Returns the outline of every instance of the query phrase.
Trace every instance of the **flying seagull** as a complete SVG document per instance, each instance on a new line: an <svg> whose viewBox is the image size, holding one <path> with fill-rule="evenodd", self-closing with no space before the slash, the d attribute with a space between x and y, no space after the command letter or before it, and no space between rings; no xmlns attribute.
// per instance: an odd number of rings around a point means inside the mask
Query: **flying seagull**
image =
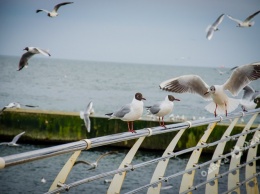
<svg viewBox="0 0 260 194"><path fill-rule="evenodd" d="M94 112L93 105L93 104L94 103L90 102L85 110L86 111L80 111L80 118L84 120L85 126L88 132L90 132L91 128L91 124L89 116Z"/></svg>
<svg viewBox="0 0 260 194"><path fill-rule="evenodd" d="M90 166L91 167L87 170L91 170L97 168L98 164L99 161L104 157L111 154L116 154L119 152L117 151L109 151L111 152L107 152L99 156L97 160L94 162L93 163L81 160L75 162L73 166L74 166L78 164L85 164Z"/></svg>
<svg viewBox="0 0 260 194"><path fill-rule="evenodd" d="M25 67L29 66L28 65L28 61L33 55L38 54L42 54L46 56L51 56L48 52L42 49L34 47L27 47L22 50L24 50L28 51L27 52L23 54L20 60L18 68L17 72L18 71L19 71Z"/></svg>
<svg viewBox="0 0 260 194"><path fill-rule="evenodd" d="M253 18L254 17L258 14L260 13L260 10L256 12L249 16L243 21L236 19L229 15L226 16L228 17L232 20L238 23L237 27L252 27L254 25L254 21L251 22L251 21Z"/></svg>
<svg viewBox="0 0 260 194"><path fill-rule="evenodd" d="M49 17L55 17L59 15L57 12L60 7L68 4L72 4L74 2L65 2L55 5L52 11L44 10L45 9L40 9L36 10L36 13L44 11L42 12L46 12Z"/></svg>
<svg viewBox="0 0 260 194"><path fill-rule="evenodd" d="M260 100L259 101L260 97L260 93L259 91L255 91L251 86L248 85L243 88L244 92L243 96L240 102L241 106L243 110L243 111L247 111L253 109L254 109L258 106L257 105L259 106Z"/></svg>
<svg viewBox="0 0 260 194"><path fill-rule="evenodd" d="M23 132L15 136L11 142L4 142L0 143L0 145L16 146L18 146L20 145L16 143L19 139L25 132Z"/></svg>
<svg viewBox="0 0 260 194"><path fill-rule="evenodd" d="M21 108L21 104L17 102L12 102L8 104L9 105L4 106L0 112L0 115L5 109L12 108L17 108L17 109ZM29 105L24 105L24 106L32 108L37 107L39 106Z"/></svg>
<svg viewBox="0 0 260 194"><path fill-rule="evenodd" d="M232 73L229 79L222 85L213 85L210 87L204 82L200 76L196 75L185 75L162 82L159 87L164 90L179 93L185 93L187 92L192 93L196 93L203 97L204 99L208 100L212 99L214 101L205 107L207 111L212 112L216 116L219 114L225 114L227 117L227 113L231 112L237 108L240 100L228 97L224 90L229 90L233 96L237 96L238 93L247 85L252 81L257 80L260 76L260 62L256 62L254 63L248 64L237 67Z"/></svg>
<svg viewBox="0 0 260 194"><path fill-rule="evenodd" d="M105 115L110 116L110 119L120 119L123 121L127 121L128 127L128 131L134 133L136 133L134 129L133 128L133 121L137 120L142 116L143 112L143 101L141 100L146 100L141 93L136 93L131 103L125 105L121 107L122 108L112 113L109 113ZM130 126L131 123L131 128Z"/></svg>
<svg viewBox="0 0 260 194"><path fill-rule="evenodd" d="M146 107L147 109L150 113L159 117L159 122L160 126L162 126L166 128L164 122L164 116L165 116L171 113L173 109L174 104L173 101L179 101L181 100L177 99L171 95L167 95L164 101L161 101L156 103L152 106L148 106ZM162 118L161 120L160 122L160 118Z"/></svg>
<svg viewBox="0 0 260 194"><path fill-rule="evenodd" d="M214 32L219 30L218 27L223 20L225 15L223 14L221 14L213 24L207 27L206 32L207 32L206 37L208 40L211 40L213 36L213 34Z"/></svg>

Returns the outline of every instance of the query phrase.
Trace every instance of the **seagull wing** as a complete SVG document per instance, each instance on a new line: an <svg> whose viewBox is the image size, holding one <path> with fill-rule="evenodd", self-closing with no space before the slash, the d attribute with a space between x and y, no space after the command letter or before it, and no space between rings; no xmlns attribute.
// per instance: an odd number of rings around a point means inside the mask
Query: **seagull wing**
<svg viewBox="0 0 260 194"><path fill-rule="evenodd" d="M112 114L112 117L123 118L126 114L130 112L131 109L130 104L127 104L123 106L122 105L121 109L120 109L116 111Z"/></svg>
<svg viewBox="0 0 260 194"><path fill-rule="evenodd" d="M85 113L90 114L93 107L93 102L89 102L89 103L86 108Z"/></svg>
<svg viewBox="0 0 260 194"><path fill-rule="evenodd" d="M111 154L115 154L119 152L116 151L109 151L111 152L107 152L98 157L98 160L97 158L96 163L98 163L100 159L101 159L106 156Z"/></svg>
<svg viewBox="0 0 260 194"><path fill-rule="evenodd" d="M18 140L25 132L23 132L15 136L11 142L15 144Z"/></svg>
<svg viewBox="0 0 260 194"><path fill-rule="evenodd" d="M202 79L200 76L196 75L185 75L179 77L167 80L163 82L159 85L160 89L172 92L179 93L196 93L203 97L203 98L208 100L211 99L211 98L209 93L205 95L209 87Z"/></svg>
<svg viewBox="0 0 260 194"><path fill-rule="evenodd" d="M38 9L37 8L36 13L44 11L43 12L49 13L49 11L47 10L42 9Z"/></svg>
<svg viewBox="0 0 260 194"><path fill-rule="evenodd" d="M38 52L46 56L51 56L49 52L45 50L39 48L35 48Z"/></svg>
<svg viewBox="0 0 260 194"><path fill-rule="evenodd" d="M91 124L89 116L89 114L84 114L84 120L85 126L88 132L90 132L91 128Z"/></svg>
<svg viewBox="0 0 260 194"><path fill-rule="evenodd" d="M65 5L73 3L74 2L64 2L56 5L55 6L53 10L53 11L57 12L60 7Z"/></svg>
<svg viewBox="0 0 260 194"><path fill-rule="evenodd" d="M214 30L213 26L209 26L208 28L207 26L207 33L206 38L209 40L211 40L213 36Z"/></svg>
<svg viewBox="0 0 260 194"><path fill-rule="evenodd" d="M249 21L258 14L260 13L260 10L256 12L246 18L244 22L248 22Z"/></svg>
<svg viewBox="0 0 260 194"><path fill-rule="evenodd" d="M157 114L160 110L160 108L161 102L158 102L156 103L151 107L149 109L152 114Z"/></svg>
<svg viewBox="0 0 260 194"><path fill-rule="evenodd" d="M212 26L214 26L216 28L223 20L225 15L223 14L221 14L213 24Z"/></svg>
<svg viewBox="0 0 260 194"><path fill-rule="evenodd" d="M247 100L251 100L252 97L255 92L253 88L250 86L248 85L243 88L244 92L242 99L245 100L246 99Z"/></svg>
<svg viewBox="0 0 260 194"><path fill-rule="evenodd" d="M24 68L24 66L28 65L28 61L34 54L35 53L27 52L23 54L21 58L19 64L17 72L18 71L19 71Z"/></svg>
<svg viewBox="0 0 260 194"><path fill-rule="evenodd" d="M78 164L84 164L92 166L90 165L92 164L86 161L80 160L81 161L76 161L73 166L77 165Z"/></svg>
<svg viewBox="0 0 260 194"><path fill-rule="evenodd" d="M256 80L259 78L260 78L260 62L254 62L256 63L247 64L236 68L232 73L229 79L223 84L223 88L226 90L229 90L232 94L233 96L237 96L238 94L241 90L243 88L251 82L251 81Z"/></svg>
<svg viewBox="0 0 260 194"><path fill-rule="evenodd" d="M228 18L238 23L242 23L243 21L236 19L229 15L227 15Z"/></svg>

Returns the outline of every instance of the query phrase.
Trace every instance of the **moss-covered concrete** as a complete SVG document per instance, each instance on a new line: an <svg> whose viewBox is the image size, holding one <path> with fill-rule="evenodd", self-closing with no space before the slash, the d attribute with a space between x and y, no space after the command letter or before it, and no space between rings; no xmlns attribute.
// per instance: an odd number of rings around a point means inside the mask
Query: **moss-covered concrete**
<svg viewBox="0 0 260 194"><path fill-rule="evenodd" d="M91 117L91 132L89 133L86 131L83 120L80 118L78 113L41 111L39 110L17 109L19 110L8 110L3 112L0 116L0 141L7 141L12 140L13 136L23 131L26 132L18 142L25 142L37 144L45 144L62 143L76 141L87 138L92 138L107 135L119 133L128 131L126 123L120 120L110 120L106 117ZM207 125L203 126L195 127L186 130L177 145L176 149L180 150L190 147L195 146L203 134L207 127ZM140 148L162 150L166 148L177 132L171 132L146 138ZM212 142L220 138L228 126L224 125L217 125L209 138L208 142ZM158 122L154 121L141 120L133 122L136 130L144 128L158 126ZM114 146L120 146L129 147L133 145L134 140L115 144ZM244 126L236 126L232 133L233 134L241 132ZM225 150L229 150L234 146L234 142L228 142ZM212 147L210 148L204 149L204 152L211 152L215 149Z"/></svg>

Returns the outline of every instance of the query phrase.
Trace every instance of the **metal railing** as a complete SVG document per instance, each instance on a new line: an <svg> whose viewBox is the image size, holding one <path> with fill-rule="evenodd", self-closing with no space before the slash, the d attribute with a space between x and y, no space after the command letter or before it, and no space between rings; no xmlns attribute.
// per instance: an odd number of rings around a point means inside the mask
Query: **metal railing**
<svg viewBox="0 0 260 194"><path fill-rule="evenodd" d="M12 155L0 157L0 168L4 168L50 157L60 155L65 153L74 152L74 153L64 166L58 175L47 193L58 193L62 191L69 191L70 188L102 178L113 175L115 175L106 193L120 193L123 182L127 172L131 172L135 169L145 167L153 164L158 163L153 175L149 184L144 185L131 191L127 192L129 194L147 190L147 193L159 193L163 182L165 182L176 177L182 176L182 181L180 187L179 193L191 193L192 191L204 186L206 193L211 192L218 193L218 179L224 176L228 176L228 188L225 193L235 192L239 194L241 185L246 184L246 189L248 193L259 193L257 181L257 177L260 173L256 171L256 161L260 159L257 155L257 147L260 142L260 126L256 127L252 129L252 126L260 110L260 108L246 112L240 112L229 114L226 118L221 116L192 121L187 121L182 123L167 125L167 128L161 127L147 128L139 130L135 134L127 132L90 139L86 139L79 141L28 152ZM88 177L71 183L65 183L67 177L75 162L82 150L88 149L130 140L138 139L125 157L118 169ZM177 132L161 157L137 164L132 164L132 160L143 141L147 137L164 133L174 132L173 131ZM192 127L202 126L203 125L209 125L196 146L175 152L174 149L185 130ZM191 153L186 169L171 175L164 176L170 158L176 157L187 153ZM207 140L217 123L223 121L232 119L231 123L227 128L221 139L214 142L207 143ZM239 118L247 116L252 116L245 126L242 132L234 135L230 135ZM200 164L198 162L203 148L213 147L216 146L212 159ZM194 177L195 171L207 166L209 166L205 173L208 178L204 181L194 186ZM231 157L229 170L223 173L219 173L221 161ZM226 143L230 141L237 141L233 151L223 154ZM243 168L246 168L245 180L240 180L238 171ZM243 152L248 152L246 163L240 164L240 157ZM249 144L245 146L245 141L248 134L253 134Z"/></svg>

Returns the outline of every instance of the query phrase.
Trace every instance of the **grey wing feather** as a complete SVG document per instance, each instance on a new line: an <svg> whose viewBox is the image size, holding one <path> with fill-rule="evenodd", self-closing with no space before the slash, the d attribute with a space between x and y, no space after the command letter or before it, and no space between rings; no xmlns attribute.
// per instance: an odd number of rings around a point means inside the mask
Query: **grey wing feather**
<svg viewBox="0 0 260 194"><path fill-rule="evenodd" d="M260 10L256 12L249 16L245 19L245 23L247 21L249 21L258 14L260 13Z"/></svg>
<svg viewBox="0 0 260 194"><path fill-rule="evenodd" d="M83 161L79 160L81 161L76 161L73 166L77 165L78 164L83 164L90 165L92 164L86 161Z"/></svg>
<svg viewBox="0 0 260 194"><path fill-rule="evenodd" d="M236 96L241 90L243 88L251 82L251 81L256 80L259 78L260 78L260 62L256 62L254 63L253 63L241 66L235 69L232 73L230 77L224 84L224 89L226 90L228 90L233 94L231 95Z"/></svg>
<svg viewBox="0 0 260 194"><path fill-rule="evenodd" d="M122 108L117 111L113 113L113 116L120 118L124 117L126 114L130 112L130 104L128 104L126 105L122 107L120 107Z"/></svg>
<svg viewBox="0 0 260 194"><path fill-rule="evenodd" d="M224 18L224 14L221 14L213 24L214 27L215 25L215 27L219 25L223 20Z"/></svg>
<svg viewBox="0 0 260 194"><path fill-rule="evenodd" d="M73 3L74 2L65 2L63 3L62 3L55 5L54 10L55 11L57 12L60 7L61 6L62 6Z"/></svg>
<svg viewBox="0 0 260 194"><path fill-rule="evenodd" d="M253 88L248 85L243 88L244 92L242 99L246 99L251 100L252 97L255 92Z"/></svg>
<svg viewBox="0 0 260 194"><path fill-rule="evenodd" d="M100 156L99 157L96 161L98 163L100 159L108 155L118 153L117 151L109 151L111 152L107 152L103 154Z"/></svg>
<svg viewBox="0 0 260 194"><path fill-rule="evenodd" d="M208 100L211 98L209 93L205 95L209 87L201 78L200 76L194 75L185 75L183 76L182 76L168 80L165 81L160 84L159 87L164 90L177 93L196 93L203 97L203 98Z"/></svg>
<svg viewBox="0 0 260 194"><path fill-rule="evenodd" d="M158 103L160 102L156 103L149 109L152 114L157 114L160 110L160 103Z"/></svg>
<svg viewBox="0 0 260 194"><path fill-rule="evenodd" d="M25 132L23 132L19 134L14 137L12 141L14 143L16 143L18 140Z"/></svg>
<svg viewBox="0 0 260 194"><path fill-rule="evenodd" d="M20 60L18 70L19 71L26 65L28 65L28 61L34 54L35 53L27 52L23 54Z"/></svg>

